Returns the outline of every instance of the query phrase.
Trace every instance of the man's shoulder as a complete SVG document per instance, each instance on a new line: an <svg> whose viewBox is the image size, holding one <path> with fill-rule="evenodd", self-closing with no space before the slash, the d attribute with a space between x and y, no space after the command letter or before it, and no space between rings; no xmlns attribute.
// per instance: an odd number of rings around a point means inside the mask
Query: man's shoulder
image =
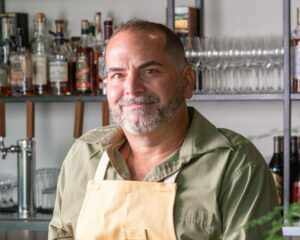
<svg viewBox="0 0 300 240"><path fill-rule="evenodd" d="M123 136L123 131L118 126L114 125L109 125L111 126L106 126L93 129L85 133L79 138L77 139L79 142L83 142L89 144L95 144L106 145L111 143L117 136L121 137L122 134Z"/></svg>
<svg viewBox="0 0 300 240"><path fill-rule="evenodd" d="M230 129L224 128L217 128L220 133L229 141L231 147L235 148L236 147L242 144L251 144L251 141L247 138L240 134Z"/></svg>
<svg viewBox="0 0 300 240"><path fill-rule="evenodd" d="M266 162L264 158L256 147L252 142L252 141L240 134L233 131L233 130L222 128L218 128L218 129L222 135L223 134L228 140L232 149L231 160L231 161L235 162L235 160L238 164L240 168L243 165L256 165L265 166Z"/></svg>

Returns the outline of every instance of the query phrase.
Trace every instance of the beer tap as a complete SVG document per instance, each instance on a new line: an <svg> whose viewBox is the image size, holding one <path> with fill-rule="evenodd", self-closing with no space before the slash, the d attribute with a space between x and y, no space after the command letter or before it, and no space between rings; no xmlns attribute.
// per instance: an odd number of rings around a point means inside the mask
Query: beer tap
<svg viewBox="0 0 300 240"><path fill-rule="evenodd" d="M4 160L8 153L17 153L17 168L18 198L18 213L20 218L27 218L35 214L34 199L34 184L35 162L35 148L34 150L35 143L33 139L34 137L34 104L31 100L26 102L27 126L27 138L17 140L17 144L5 147L4 139L6 134L5 129L5 106L4 102L0 102L0 150L2 154L2 159Z"/></svg>

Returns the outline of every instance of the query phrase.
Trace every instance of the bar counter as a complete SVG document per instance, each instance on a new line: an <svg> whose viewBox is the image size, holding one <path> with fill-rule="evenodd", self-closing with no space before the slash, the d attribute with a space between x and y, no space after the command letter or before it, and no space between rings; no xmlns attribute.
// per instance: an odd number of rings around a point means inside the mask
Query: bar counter
<svg viewBox="0 0 300 240"><path fill-rule="evenodd" d="M48 226L52 215L46 214L37 214L29 218L23 219L19 218L18 214L14 213L0 213L0 240L14 240L18 239L27 240L46 240L47 236Z"/></svg>

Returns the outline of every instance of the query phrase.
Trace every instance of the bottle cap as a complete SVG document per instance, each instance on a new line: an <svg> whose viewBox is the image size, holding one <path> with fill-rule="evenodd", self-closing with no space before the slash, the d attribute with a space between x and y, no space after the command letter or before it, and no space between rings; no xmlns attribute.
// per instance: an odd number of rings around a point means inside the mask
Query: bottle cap
<svg viewBox="0 0 300 240"><path fill-rule="evenodd" d="M42 22L46 20L45 14L41 12L39 12L35 14L33 18L35 22L36 21Z"/></svg>

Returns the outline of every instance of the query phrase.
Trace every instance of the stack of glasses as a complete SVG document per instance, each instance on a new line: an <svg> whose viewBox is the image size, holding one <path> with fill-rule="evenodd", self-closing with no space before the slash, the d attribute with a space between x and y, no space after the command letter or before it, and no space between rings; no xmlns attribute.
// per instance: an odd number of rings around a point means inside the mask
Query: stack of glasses
<svg viewBox="0 0 300 240"><path fill-rule="evenodd" d="M282 92L283 88L283 40L282 36L277 36L276 35L261 37L232 37L212 38L189 37L181 38L185 48L186 61L195 67L197 78L202 80L197 82L195 88L195 92L212 93L269 93ZM199 70L201 73L201 78L199 78Z"/></svg>

